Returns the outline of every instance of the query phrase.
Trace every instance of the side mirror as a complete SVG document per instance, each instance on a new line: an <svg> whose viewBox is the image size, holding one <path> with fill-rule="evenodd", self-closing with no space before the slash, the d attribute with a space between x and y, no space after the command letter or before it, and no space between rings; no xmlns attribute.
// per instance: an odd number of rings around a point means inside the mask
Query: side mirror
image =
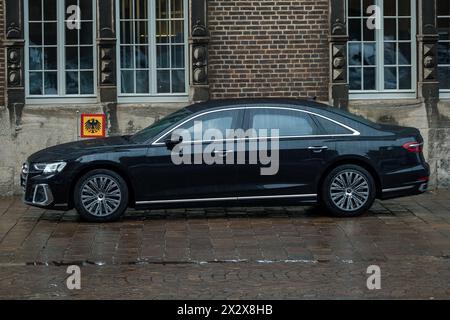
<svg viewBox="0 0 450 320"><path fill-rule="evenodd" d="M183 141L183 137L179 135L173 134L169 138L165 140L165 143L168 149L171 150L177 145L181 143Z"/></svg>

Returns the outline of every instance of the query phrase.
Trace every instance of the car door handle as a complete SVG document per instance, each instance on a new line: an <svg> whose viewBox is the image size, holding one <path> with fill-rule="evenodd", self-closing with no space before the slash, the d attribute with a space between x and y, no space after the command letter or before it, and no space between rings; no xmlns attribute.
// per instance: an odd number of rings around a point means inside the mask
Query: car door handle
<svg viewBox="0 0 450 320"><path fill-rule="evenodd" d="M326 146L312 146L307 148L309 149L307 150L311 150L316 153L319 153L323 151L328 149L328 147Z"/></svg>
<svg viewBox="0 0 450 320"><path fill-rule="evenodd" d="M232 150L222 151L218 151L214 150L213 153L213 155L217 155L216 154L221 157L225 157L228 154L234 151Z"/></svg>

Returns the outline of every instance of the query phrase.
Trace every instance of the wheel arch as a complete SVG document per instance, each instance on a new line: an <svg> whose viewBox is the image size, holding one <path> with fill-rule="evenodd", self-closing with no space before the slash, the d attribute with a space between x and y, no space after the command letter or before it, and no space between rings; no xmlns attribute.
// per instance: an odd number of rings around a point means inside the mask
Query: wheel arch
<svg viewBox="0 0 450 320"><path fill-rule="evenodd" d="M380 197L382 188L382 184L381 179L378 173L373 165L366 159L362 157L342 157L337 159L328 165L324 170L320 176L317 185L317 193L319 198L321 193L320 192L325 179L330 172L337 167L343 165L356 165L362 167L370 173L374 180L376 188L376 198Z"/></svg>
<svg viewBox="0 0 450 320"><path fill-rule="evenodd" d="M110 162L98 162L96 163L92 163L82 167L76 173L73 177L70 187L69 200L69 207L72 208L74 207L74 192L75 186L79 179L86 174L91 171L100 169L109 170L117 174L122 177L127 185L129 197L128 202L129 207L135 207L135 194L133 186L131 179L127 173L125 169L122 168L118 165L114 163Z"/></svg>

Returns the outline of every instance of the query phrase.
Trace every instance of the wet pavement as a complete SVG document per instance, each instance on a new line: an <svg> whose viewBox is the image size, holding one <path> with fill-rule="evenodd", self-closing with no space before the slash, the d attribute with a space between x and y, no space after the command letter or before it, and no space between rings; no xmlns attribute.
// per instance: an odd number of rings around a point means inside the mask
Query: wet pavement
<svg viewBox="0 0 450 320"><path fill-rule="evenodd" d="M97 224L80 222L75 212L48 211L23 205L19 198L0 198L0 299L97 299L101 298L120 299L307 299L399 298L450 299L450 191L440 191L419 196L376 203L370 212L359 218L340 219L331 217L314 207L230 208L158 210L146 212L129 212L119 223ZM81 290L69 290L66 285L67 269L71 264L81 267ZM367 268L372 265L379 266L381 271L381 290L368 290L366 283L368 277Z"/></svg>

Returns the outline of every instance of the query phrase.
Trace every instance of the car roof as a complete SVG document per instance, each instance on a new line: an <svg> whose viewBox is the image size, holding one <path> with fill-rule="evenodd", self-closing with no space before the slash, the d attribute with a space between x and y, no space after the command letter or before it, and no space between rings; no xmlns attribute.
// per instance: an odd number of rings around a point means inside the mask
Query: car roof
<svg viewBox="0 0 450 320"><path fill-rule="evenodd" d="M231 99L211 100L194 104L187 107L191 112L195 113L208 110L222 107L233 106L245 105L266 104L287 104L293 106L315 108L324 110L332 111L330 106L310 100L289 98L254 98L256 99L248 98L242 98L240 99Z"/></svg>
<svg viewBox="0 0 450 320"><path fill-rule="evenodd" d="M191 105L185 108L194 113L206 111L219 108L223 108L242 105L247 106L269 104L273 104L288 105L292 108L297 108L316 113L320 115L329 116L332 114L339 117L343 117L351 121L355 121L361 124L374 128L378 128L379 125L358 115L352 113L347 110L331 106L324 103L320 103L312 100L289 98L242 98L238 99L211 100Z"/></svg>

